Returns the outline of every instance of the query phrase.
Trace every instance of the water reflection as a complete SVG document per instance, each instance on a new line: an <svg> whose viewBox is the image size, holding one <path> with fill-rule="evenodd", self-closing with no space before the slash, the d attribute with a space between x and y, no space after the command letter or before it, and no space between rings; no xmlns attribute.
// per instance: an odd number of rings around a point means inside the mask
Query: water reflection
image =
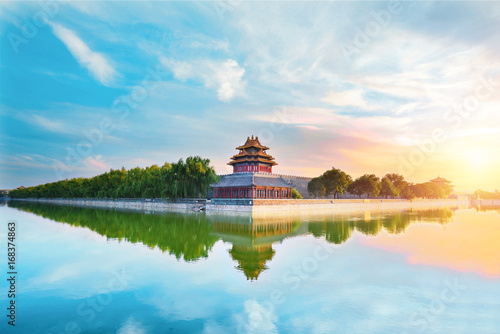
<svg viewBox="0 0 500 334"><path fill-rule="evenodd" d="M151 248L157 248L185 261L193 261L208 257L209 252L217 241L221 240L232 245L229 254L236 263L236 269L242 271L248 280L256 280L263 271L267 270L269 261L273 259L275 252L273 245L291 237L309 234L325 239L331 243L339 245L347 241L356 231L368 236L377 236L383 231L392 234L402 234L413 223L447 224L453 220L454 211L448 208L384 213L375 213L365 212L364 216L357 214L316 215L305 218L284 213L279 215L246 215L174 213L148 214L137 212L74 207L13 201L7 204L11 207L38 215L58 222L87 228L111 239L125 240L134 243L141 243Z"/></svg>
<svg viewBox="0 0 500 334"><path fill-rule="evenodd" d="M212 234L212 226L206 223L204 217L200 215L189 215L174 213L166 215L146 214L140 212L122 211L43 204L11 201L8 206L38 215L61 223L65 223L77 227L84 227L110 239L125 240L134 243L140 242L151 248L158 248L162 251L174 255L179 259L190 261L208 257L208 253L219 238Z"/></svg>
<svg viewBox="0 0 500 334"><path fill-rule="evenodd" d="M478 205L473 208L475 208L477 212L495 212L499 214L500 214L500 208L499 206L483 205Z"/></svg>
<svg viewBox="0 0 500 334"><path fill-rule="evenodd" d="M440 228L435 225L427 224L414 225L408 228L402 238L394 238L383 233L376 238L362 240L363 245L385 250L391 252L405 254L408 263L415 265L428 265L447 268L457 271L468 272L473 272L485 277L500 278L500 242L500 218L498 210L460 210L453 217L453 223Z"/></svg>

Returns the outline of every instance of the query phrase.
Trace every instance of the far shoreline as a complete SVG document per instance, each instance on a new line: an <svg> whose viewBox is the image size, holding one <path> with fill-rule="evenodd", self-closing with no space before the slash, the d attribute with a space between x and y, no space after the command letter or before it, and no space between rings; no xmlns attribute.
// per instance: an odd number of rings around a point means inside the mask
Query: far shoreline
<svg viewBox="0 0 500 334"><path fill-rule="evenodd" d="M415 199L411 200L399 199L293 199L269 200L241 199L223 202L198 199L181 200L176 202L159 199L42 199L31 198L25 199L15 198L9 200L85 207L125 209L139 211L180 212L178 211L190 212L197 211L239 213L298 213L307 215L317 213L337 213L367 211L386 211L412 209L428 209L444 207L467 207L478 205L500 205L500 200L485 200L481 201L465 199Z"/></svg>

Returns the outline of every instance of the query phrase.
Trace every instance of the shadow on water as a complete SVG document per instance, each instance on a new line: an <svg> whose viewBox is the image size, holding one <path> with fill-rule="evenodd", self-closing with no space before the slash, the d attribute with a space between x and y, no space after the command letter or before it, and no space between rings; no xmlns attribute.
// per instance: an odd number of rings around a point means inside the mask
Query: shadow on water
<svg viewBox="0 0 500 334"><path fill-rule="evenodd" d="M220 240L232 244L229 254L238 264L236 268L244 273L248 280L256 280L262 271L268 269L266 263L274 257L275 251L271 246L288 238L303 235L312 235L319 238L324 238L327 242L339 245L345 242L357 231L365 235L375 236L384 230L391 234L404 233L407 227L414 223L431 223L446 224L452 221L454 210L446 208L413 211L411 210L372 215L368 211L363 214L317 216L307 220L288 215L269 217L254 217L246 215L234 215L210 213L154 213L66 206L14 201L10 201L7 206L76 227L87 228L109 239L122 240L134 243L141 243L151 248L157 248L185 261L195 261L206 257L216 242Z"/></svg>

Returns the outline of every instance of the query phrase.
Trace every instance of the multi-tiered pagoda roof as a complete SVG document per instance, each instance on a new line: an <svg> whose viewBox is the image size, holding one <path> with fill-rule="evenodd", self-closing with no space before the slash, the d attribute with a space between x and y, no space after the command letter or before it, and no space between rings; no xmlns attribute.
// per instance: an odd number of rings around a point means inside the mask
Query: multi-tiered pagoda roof
<svg viewBox="0 0 500 334"><path fill-rule="evenodd" d="M266 153L269 148L260 143L258 137L247 137L246 142L242 145L237 147L239 153L233 156L228 164L233 166L233 174L223 175L218 183L210 185L214 190L214 202L225 203L223 199L289 199L292 195L292 185L288 184L281 176L272 174L272 167L277 165L273 157Z"/></svg>
<svg viewBox="0 0 500 334"><path fill-rule="evenodd" d="M258 137L254 137L252 134L252 137L247 137L245 144L235 148L239 150L239 153L233 156L228 164L229 165L233 165L253 162L257 163L259 162L271 166L277 165L274 158L270 155L265 152L270 148L265 146L260 143Z"/></svg>

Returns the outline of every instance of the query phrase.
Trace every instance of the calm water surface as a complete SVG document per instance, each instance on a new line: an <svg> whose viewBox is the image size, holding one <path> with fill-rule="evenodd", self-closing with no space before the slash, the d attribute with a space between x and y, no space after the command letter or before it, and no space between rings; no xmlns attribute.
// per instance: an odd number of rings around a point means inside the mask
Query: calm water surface
<svg viewBox="0 0 500 334"><path fill-rule="evenodd" d="M7 220L17 221L18 284L16 333L399 333L500 333L500 217L498 209L440 209L393 212L367 212L356 214L298 217L284 215L273 217L256 217L202 213L182 213L156 214L10 202L8 206L0 206L2 275L6 273ZM0 304L5 311L7 284L1 280ZM3 310L1 329L7 328Z"/></svg>

